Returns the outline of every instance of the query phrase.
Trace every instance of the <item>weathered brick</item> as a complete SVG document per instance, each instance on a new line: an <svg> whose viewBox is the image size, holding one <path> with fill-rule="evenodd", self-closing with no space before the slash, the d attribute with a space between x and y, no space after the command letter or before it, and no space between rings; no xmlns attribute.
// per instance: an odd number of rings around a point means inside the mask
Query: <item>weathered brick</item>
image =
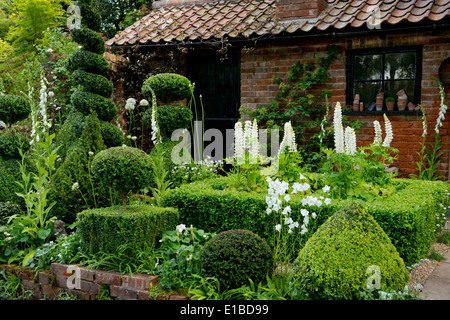
<svg viewBox="0 0 450 320"><path fill-rule="evenodd" d="M60 293L65 291L61 288L57 287L53 287L49 284L41 284L41 293L46 297L55 297Z"/></svg>
<svg viewBox="0 0 450 320"><path fill-rule="evenodd" d="M41 285L50 285L52 282L52 274L44 272L39 272L38 280Z"/></svg>
<svg viewBox="0 0 450 320"><path fill-rule="evenodd" d="M95 282L100 284L102 283L106 283L111 285L120 286L122 285L122 277L120 273L118 272L106 271L96 270L95 275Z"/></svg>
<svg viewBox="0 0 450 320"><path fill-rule="evenodd" d="M125 287L114 286L110 286L110 296L115 297L119 300L137 300L138 295L138 291L134 289L129 288Z"/></svg>
<svg viewBox="0 0 450 320"><path fill-rule="evenodd" d="M131 276L127 275L123 276L122 282L122 286L139 290L148 290L153 287L156 283L158 277L157 276L142 274L135 274Z"/></svg>

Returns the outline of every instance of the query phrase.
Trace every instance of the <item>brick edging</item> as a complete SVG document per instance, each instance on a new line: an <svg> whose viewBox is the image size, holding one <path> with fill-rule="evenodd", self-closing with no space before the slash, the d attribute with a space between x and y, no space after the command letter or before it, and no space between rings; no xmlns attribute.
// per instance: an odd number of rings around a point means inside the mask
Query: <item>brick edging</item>
<svg viewBox="0 0 450 320"><path fill-rule="evenodd" d="M96 300L99 292L103 284L109 285L110 289L110 296L115 300L188 300L189 296L175 295L160 295L150 298L150 290L158 283L158 277L154 275L140 274L126 275L122 275L118 272L93 269L89 269L83 266L55 263L50 264L50 272L38 272L34 270L22 268L16 265L0 265L0 270L6 270L11 273L20 278L25 289L34 291L33 298L36 300L45 298L54 299L59 293L64 292L76 295L80 300Z"/></svg>

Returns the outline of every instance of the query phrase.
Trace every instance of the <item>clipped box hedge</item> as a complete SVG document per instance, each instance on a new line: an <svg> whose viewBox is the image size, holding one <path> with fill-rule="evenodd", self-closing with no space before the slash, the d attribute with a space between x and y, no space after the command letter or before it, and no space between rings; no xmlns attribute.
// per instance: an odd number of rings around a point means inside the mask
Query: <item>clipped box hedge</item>
<svg viewBox="0 0 450 320"><path fill-rule="evenodd" d="M141 248L156 247L164 231L174 230L178 222L178 210L173 208L162 208L145 205L129 205L124 213L122 206L119 206L86 210L77 214L78 223L77 228L84 246L93 252L99 252L114 253L119 246L123 245L127 245L133 248Z"/></svg>
<svg viewBox="0 0 450 320"><path fill-rule="evenodd" d="M266 215L266 193L231 191L225 190L227 183L227 177L192 183L170 191L164 198L163 202L165 206L178 208L181 222L212 232L219 232L236 228L250 230L267 240L270 245L274 244L276 234L274 228L278 221L274 214ZM385 231L407 265L415 263L425 256L434 241L436 225L436 215L442 212L440 205L443 195L448 188L448 184L440 181L435 182L403 179L395 179L393 183L397 186L398 191L391 197L369 202L363 202L368 211ZM329 205L323 205L319 207L307 208L310 212L314 211L317 215L317 219L310 219L307 232L304 237L291 244L297 247L299 251L309 237L335 212L350 202L350 200L334 201ZM292 209L291 215L293 219L301 224L303 220L300 211L303 207L300 196L292 196L289 204Z"/></svg>

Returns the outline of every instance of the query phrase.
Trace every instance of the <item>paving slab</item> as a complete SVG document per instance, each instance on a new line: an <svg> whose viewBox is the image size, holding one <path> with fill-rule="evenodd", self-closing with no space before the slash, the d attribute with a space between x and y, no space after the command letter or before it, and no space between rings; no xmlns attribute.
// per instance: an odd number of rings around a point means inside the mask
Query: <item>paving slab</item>
<svg viewBox="0 0 450 320"><path fill-rule="evenodd" d="M432 273L428 278L425 283L422 291L419 297L424 300L450 300L450 249L443 257L447 259L442 261L435 268Z"/></svg>

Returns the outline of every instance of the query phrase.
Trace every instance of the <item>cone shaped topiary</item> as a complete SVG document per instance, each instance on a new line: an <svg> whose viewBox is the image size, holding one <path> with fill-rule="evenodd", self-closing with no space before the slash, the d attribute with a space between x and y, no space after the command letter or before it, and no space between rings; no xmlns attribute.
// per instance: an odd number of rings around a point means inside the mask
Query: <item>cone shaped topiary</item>
<svg viewBox="0 0 450 320"><path fill-rule="evenodd" d="M306 243L295 262L296 283L302 288L314 299L360 299L360 293L370 285L376 283L373 270L377 268L380 272L379 283L381 288L386 288L398 291L402 291L409 280L407 271L403 261L388 237L371 215L359 203L353 203L338 211L323 224Z"/></svg>

